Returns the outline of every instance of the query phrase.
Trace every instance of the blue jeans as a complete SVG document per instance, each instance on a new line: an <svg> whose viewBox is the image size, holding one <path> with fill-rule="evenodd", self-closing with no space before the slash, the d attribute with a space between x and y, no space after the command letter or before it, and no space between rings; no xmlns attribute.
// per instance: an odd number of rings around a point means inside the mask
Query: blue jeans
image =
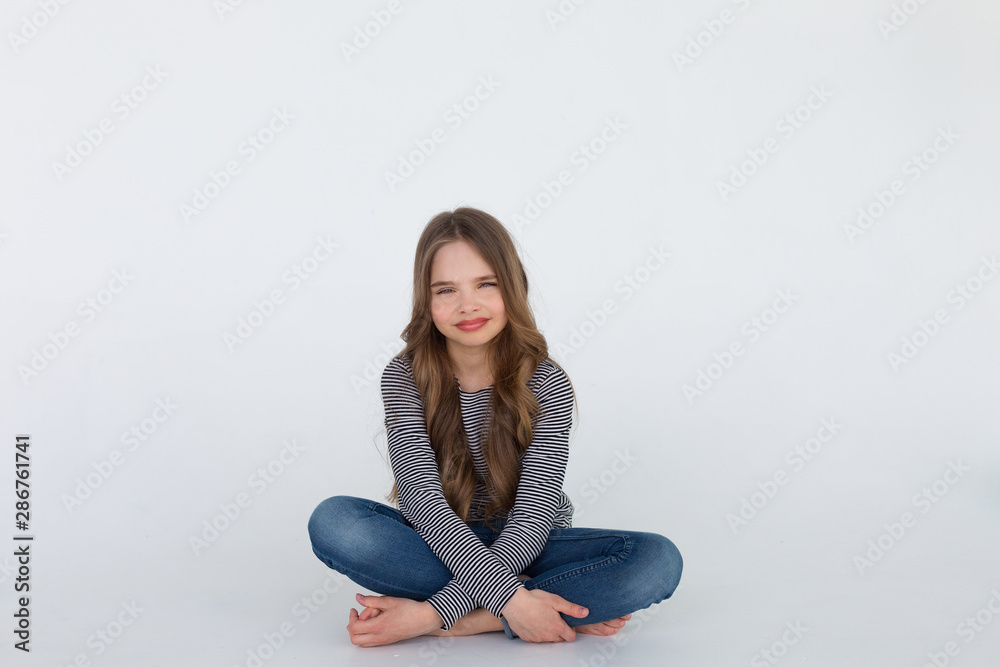
<svg viewBox="0 0 1000 667"><path fill-rule="evenodd" d="M544 551L522 572L530 578L522 582L525 588L544 590L587 608L589 613L584 619L561 614L568 625L573 626L608 621L645 608L669 598L678 585L682 569L682 558L674 544L662 535L646 532L575 527L551 529ZM424 601L444 587L454 576L398 510L382 503L352 496L335 496L322 501L310 516L308 528L313 550L323 563L371 591L384 595ZM481 520L467 523L476 536L488 547L500 535ZM516 637L505 621L501 618L508 638ZM492 524L502 531L503 520Z"/></svg>

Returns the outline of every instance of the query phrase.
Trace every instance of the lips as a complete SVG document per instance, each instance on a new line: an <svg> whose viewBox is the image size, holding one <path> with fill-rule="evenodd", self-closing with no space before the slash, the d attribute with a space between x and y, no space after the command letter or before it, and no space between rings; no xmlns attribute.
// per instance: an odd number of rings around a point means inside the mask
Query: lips
<svg viewBox="0 0 1000 667"><path fill-rule="evenodd" d="M464 331L473 331L482 327L488 320L484 318L477 318L479 319L466 320L459 323L455 326Z"/></svg>

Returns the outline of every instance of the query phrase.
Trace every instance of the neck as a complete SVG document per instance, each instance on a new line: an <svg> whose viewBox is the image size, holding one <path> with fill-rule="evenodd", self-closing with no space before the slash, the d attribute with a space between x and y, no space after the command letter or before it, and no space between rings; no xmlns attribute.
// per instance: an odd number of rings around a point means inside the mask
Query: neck
<svg viewBox="0 0 1000 667"><path fill-rule="evenodd" d="M448 352L455 376L470 378L485 378L491 375L487 356L485 346L480 350L456 350L449 347Z"/></svg>

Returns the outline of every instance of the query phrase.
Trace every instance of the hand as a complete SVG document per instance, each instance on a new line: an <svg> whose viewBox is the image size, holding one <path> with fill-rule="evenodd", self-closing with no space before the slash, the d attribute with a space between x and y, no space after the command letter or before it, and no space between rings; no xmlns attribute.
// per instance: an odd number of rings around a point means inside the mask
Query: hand
<svg viewBox="0 0 1000 667"><path fill-rule="evenodd" d="M501 612L510 627L521 639L531 642L548 642L573 641L575 637L575 630L563 620L559 612L578 618L584 618L589 612L586 608L568 601L559 596L540 589L529 590L522 587L513 596Z"/></svg>
<svg viewBox="0 0 1000 667"><path fill-rule="evenodd" d="M410 599L385 596L364 596L357 593L356 600L367 608L360 614L353 607L350 611L347 628L353 644L365 647L383 645L425 634L440 627L444 622L428 602L418 602Z"/></svg>
<svg viewBox="0 0 1000 667"><path fill-rule="evenodd" d="M367 620L376 617L383 612L379 609L374 607L367 607L359 614L359 620Z"/></svg>

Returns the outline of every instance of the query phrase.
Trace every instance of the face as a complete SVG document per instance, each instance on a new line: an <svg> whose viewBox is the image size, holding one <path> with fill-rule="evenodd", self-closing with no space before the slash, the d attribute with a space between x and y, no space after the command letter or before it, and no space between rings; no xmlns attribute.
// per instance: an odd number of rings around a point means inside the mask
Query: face
<svg viewBox="0 0 1000 667"><path fill-rule="evenodd" d="M430 310L434 324L446 338L449 353L485 353L487 343L500 333L507 323L505 308L497 278L492 268L468 242L459 240L443 245L435 254L431 268ZM459 325L468 320L485 320L485 322L472 322L471 326Z"/></svg>

